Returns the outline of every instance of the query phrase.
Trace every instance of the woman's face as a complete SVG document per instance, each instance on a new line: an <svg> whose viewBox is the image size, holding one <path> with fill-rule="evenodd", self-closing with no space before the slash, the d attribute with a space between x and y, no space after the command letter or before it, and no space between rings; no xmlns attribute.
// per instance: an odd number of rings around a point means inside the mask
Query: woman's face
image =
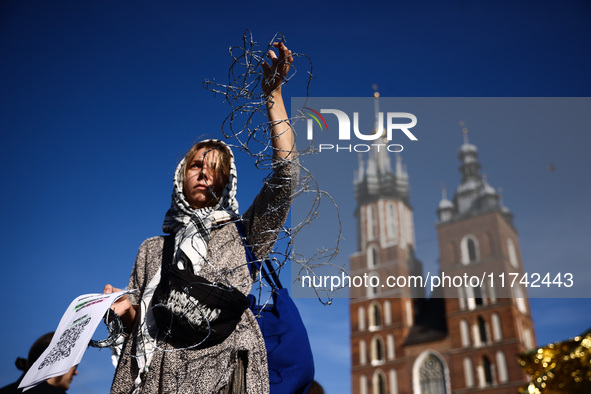
<svg viewBox="0 0 591 394"><path fill-rule="evenodd" d="M212 149L200 148L187 164L183 188L185 197L192 208L197 209L215 205L222 193L225 186L220 172L214 169L211 164L216 161L218 153L217 149Z"/></svg>

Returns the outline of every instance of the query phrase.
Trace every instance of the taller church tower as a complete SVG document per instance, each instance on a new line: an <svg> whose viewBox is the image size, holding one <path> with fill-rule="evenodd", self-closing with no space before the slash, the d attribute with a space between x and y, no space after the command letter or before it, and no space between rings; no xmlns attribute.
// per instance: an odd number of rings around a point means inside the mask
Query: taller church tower
<svg viewBox="0 0 591 394"><path fill-rule="evenodd" d="M351 288L350 312L352 328L351 336L353 393L371 393L378 389L377 393L392 392L397 385L397 370L391 366L414 322L415 298L424 297L423 291L413 288L381 287L388 276L399 276L422 275L422 265L414 256L415 245L413 212L409 200L409 186L408 177L400 155L395 155L395 163L392 169L391 155L384 147L388 143L384 137L376 142L383 145L381 150L374 149L370 154L366 164L360 157L359 168L354 183L357 206L355 214L357 221L357 252L350 257L350 276L368 277L368 287ZM377 130L378 96L376 92L375 98L376 126ZM371 280L378 277L380 285L372 286L379 282Z"/></svg>

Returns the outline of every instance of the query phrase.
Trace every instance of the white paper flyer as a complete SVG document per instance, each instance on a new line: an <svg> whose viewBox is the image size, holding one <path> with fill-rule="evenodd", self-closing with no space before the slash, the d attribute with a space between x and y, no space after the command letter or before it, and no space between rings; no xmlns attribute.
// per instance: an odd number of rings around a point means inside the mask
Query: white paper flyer
<svg viewBox="0 0 591 394"><path fill-rule="evenodd" d="M49 378L65 374L71 368L79 363L95 331L106 312L115 301L130 291L124 291L108 294L88 294L77 297L70 305L62 317L55 333L48 347L30 368L18 386L26 390Z"/></svg>

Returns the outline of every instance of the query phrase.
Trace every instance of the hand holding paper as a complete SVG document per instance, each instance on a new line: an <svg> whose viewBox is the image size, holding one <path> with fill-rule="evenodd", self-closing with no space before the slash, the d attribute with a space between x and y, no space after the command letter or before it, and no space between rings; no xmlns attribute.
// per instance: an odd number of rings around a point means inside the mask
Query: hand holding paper
<svg viewBox="0 0 591 394"><path fill-rule="evenodd" d="M131 291L120 291L115 293L101 294L88 294L77 297L70 305L64 314L49 346L31 367L25 375L18 388L30 388L47 379L64 374L79 363L98 325L106 312L114 302Z"/></svg>

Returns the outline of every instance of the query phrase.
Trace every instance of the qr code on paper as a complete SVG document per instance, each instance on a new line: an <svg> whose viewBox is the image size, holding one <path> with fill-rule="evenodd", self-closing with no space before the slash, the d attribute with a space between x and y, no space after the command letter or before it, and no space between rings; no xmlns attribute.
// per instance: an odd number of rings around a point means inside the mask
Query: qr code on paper
<svg viewBox="0 0 591 394"><path fill-rule="evenodd" d="M76 342L85 328L91 320L90 315L86 315L74 322L72 326L63 332L59 340L50 352L45 358L38 368L40 370L47 366L49 366L69 356L73 347L75 346Z"/></svg>

